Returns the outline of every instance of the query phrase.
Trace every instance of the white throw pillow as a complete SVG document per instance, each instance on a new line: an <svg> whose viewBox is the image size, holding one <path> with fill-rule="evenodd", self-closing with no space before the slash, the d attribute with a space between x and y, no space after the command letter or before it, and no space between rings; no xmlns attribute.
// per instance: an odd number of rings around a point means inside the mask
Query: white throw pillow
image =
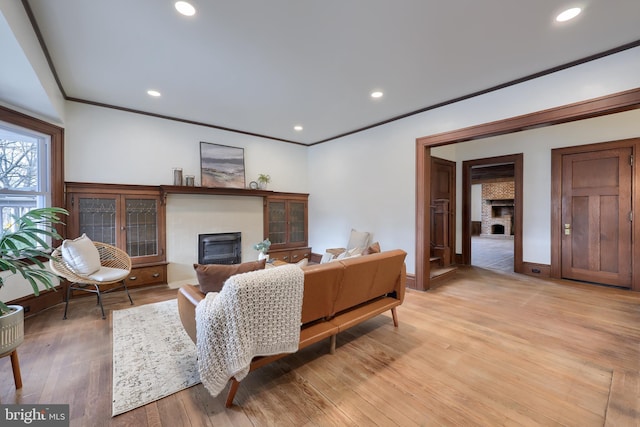
<svg viewBox="0 0 640 427"><path fill-rule="evenodd" d="M61 248L62 258L76 274L87 275L93 274L101 268L100 257L98 250L87 236L84 234L73 240L64 240Z"/></svg>
<svg viewBox="0 0 640 427"><path fill-rule="evenodd" d="M321 264L323 264L329 262L334 259L334 255L328 252L326 252L322 257L320 263Z"/></svg>
<svg viewBox="0 0 640 427"><path fill-rule="evenodd" d="M352 228L347 248L347 250L352 249L357 247L362 248L367 248L369 243L370 233L368 232L360 232Z"/></svg>

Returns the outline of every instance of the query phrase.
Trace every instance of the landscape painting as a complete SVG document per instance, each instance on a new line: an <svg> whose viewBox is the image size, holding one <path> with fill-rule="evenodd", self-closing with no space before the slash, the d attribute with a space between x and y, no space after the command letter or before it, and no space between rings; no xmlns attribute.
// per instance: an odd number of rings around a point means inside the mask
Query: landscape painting
<svg viewBox="0 0 640 427"><path fill-rule="evenodd" d="M200 145L201 163L201 182L203 187L216 187L245 188L244 148L239 148L203 142L202 141Z"/></svg>

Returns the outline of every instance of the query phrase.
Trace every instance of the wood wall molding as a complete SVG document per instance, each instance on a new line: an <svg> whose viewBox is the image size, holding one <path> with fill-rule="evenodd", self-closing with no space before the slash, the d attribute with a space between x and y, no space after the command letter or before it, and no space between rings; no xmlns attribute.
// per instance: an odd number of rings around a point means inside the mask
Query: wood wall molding
<svg viewBox="0 0 640 427"><path fill-rule="evenodd" d="M416 139L416 289L429 290L429 257L430 225L429 194L424 193L430 188L428 180L430 169L431 147L447 145L472 140L476 140L536 128L607 115L629 110L640 108L640 87L622 92L510 118L423 137Z"/></svg>

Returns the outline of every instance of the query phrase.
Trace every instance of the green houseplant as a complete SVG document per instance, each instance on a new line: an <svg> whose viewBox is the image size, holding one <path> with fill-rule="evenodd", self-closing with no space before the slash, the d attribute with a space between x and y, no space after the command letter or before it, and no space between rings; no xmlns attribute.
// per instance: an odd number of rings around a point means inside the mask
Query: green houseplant
<svg viewBox="0 0 640 427"><path fill-rule="evenodd" d="M19 275L28 281L33 290L34 295L39 296L39 283L48 289L53 289L57 281L57 277L50 271L46 269L42 259L51 259L50 253L51 247L47 240L58 240L62 238L54 227L58 224L63 224L62 215L69 215L65 209L54 207L34 209L19 217L13 217L11 223L3 227L0 237L0 269L3 273L10 272L9 276L5 274L0 275L0 289L4 286L8 277ZM0 343L0 354L8 352L17 347L23 340L23 321L24 315L22 306L8 305L0 300L0 327L4 330L14 324L15 332L3 334ZM13 342L4 342L5 334Z"/></svg>
<svg viewBox="0 0 640 427"><path fill-rule="evenodd" d="M269 238L267 238L264 240L254 245L254 249L258 251L259 251L259 260L264 259L264 258L268 259L268 257L267 253L271 245Z"/></svg>
<svg viewBox="0 0 640 427"><path fill-rule="evenodd" d="M266 174L259 174L258 178L258 182L260 187L260 189L266 189L267 185L271 180L270 175Z"/></svg>

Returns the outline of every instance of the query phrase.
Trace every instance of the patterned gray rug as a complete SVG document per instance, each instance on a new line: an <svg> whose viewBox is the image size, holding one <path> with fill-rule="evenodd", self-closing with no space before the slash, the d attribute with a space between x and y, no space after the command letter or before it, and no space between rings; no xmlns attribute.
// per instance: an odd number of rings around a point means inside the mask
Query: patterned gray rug
<svg viewBox="0 0 640 427"><path fill-rule="evenodd" d="M166 301L113 312L113 392L112 417L152 402L192 386L200 382L197 365L195 346L180 323L176 299Z"/></svg>

